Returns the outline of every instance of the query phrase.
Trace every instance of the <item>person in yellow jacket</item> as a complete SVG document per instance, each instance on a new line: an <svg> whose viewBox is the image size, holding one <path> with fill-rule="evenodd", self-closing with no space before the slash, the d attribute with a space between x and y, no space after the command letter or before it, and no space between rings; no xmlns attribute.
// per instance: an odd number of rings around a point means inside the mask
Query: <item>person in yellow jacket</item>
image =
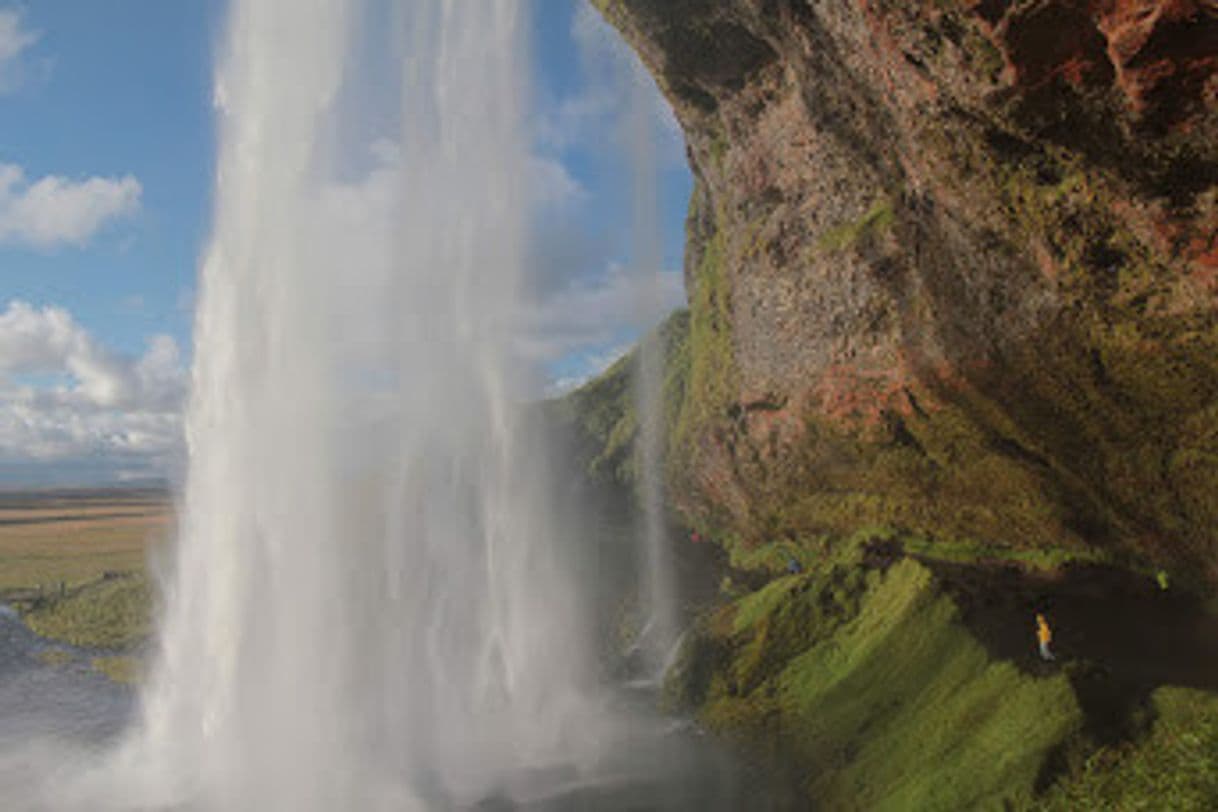
<svg viewBox="0 0 1218 812"><path fill-rule="evenodd" d="M1037 632L1037 638L1039 645L1039 650L1041 658L1047 661L1051 661L1055 659L1049 647L1052 637L1052 632L1043 614L1037 612L1036 616Z"/></svg>

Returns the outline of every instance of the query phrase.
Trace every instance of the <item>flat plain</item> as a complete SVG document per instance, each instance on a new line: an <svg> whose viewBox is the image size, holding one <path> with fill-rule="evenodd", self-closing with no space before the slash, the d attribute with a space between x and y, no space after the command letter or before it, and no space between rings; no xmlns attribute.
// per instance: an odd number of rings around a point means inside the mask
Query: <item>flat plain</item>
<svg viewBox="0 0 1218 812"><path fill-rule="evenodd" d="M23 593L67 589L111 575L143 573L149 554L165 543L173 528L173 503L165 490L144 489L140 490L95 490L0 492L0 598Z"/></svg>

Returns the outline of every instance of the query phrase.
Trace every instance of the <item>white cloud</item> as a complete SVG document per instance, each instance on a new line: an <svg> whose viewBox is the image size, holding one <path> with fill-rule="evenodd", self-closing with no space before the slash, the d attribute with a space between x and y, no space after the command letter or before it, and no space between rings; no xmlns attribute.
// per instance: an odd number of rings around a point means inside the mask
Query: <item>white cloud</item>
<svg viewBox="0 0 1218 812"><path fill-rule="evenodd" d="M181 411L186 381L177 344L167 335L152 336L143 355L132 359L101 346L65 309L51 306L39 308L15 299L0 315L0 462L108 457L135 467L178 455L181 444Z"/></svg>
<svg viewBox="0 0 1218 812"><path fill-rule="evenodd" d="M547 295L526 311L519 351L526 357L536 361L549 362L573 355L603 354L608 349L620 344L624 334L640 334L658 323L673 310L684 305L683 277L679 271L665 271L650 276L632 271L612 263L600 277L590 280L582 280Z"/></svg>
<svg viewBox="0 0 1218 812"><path fill-rule="evenodd" d="M541 207L550 207L566 205L584 198L586 194L585 190L560 161L536 155L529 157L528 178L534 197L534 202Z"/></svg>
<svg viewBox="0 0 1218 812"><path fill-rule="evenodd" d="M25 28L21 13L14 9L0 9L0 93L12 92L20 86L25 72L22 63L23 53L38 40L40 35Z"/></svg>
<svg viewBox="0 0 1218 812"><path fill-rule="evenodd" d="M656 86L653 78L624 40L588 3L578 5L573 17L570 33L579 51L584 80L578 93L563 99L539 119L537 138L542 145L555 149L563 149L577 143L599 143L606 132L623 143L627 138L627 128L635 105L642 104L655 130L664 160L669 163L684 162L684 143L683 134L670 106Z"/></svg>
<svg viewBox="0 0 1218 812"><path fill-rule="evenodd" d="M0 9L0 64L6 63L18 58L24 50L37 41L39 35L24 28L20 13L13 9Z"/></svg>
<svg viewBox="0 0 1218 812"><path fill-rule="evenodd" d="M118 178L91 177L80 181L49 174L29 184L21 167L10 164L0 164L0 242L46 248L62 244L83 245L104 226L111 221L134 214L139 209L142 187L137 179L129 175Z"/></svg>

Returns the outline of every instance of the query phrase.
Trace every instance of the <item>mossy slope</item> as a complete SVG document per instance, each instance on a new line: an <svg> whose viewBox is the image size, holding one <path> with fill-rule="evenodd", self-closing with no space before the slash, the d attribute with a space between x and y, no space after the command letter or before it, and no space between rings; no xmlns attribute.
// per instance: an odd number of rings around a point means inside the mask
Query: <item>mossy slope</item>
<svg viewBox="0 0 1218 812"><path fill-rule="evenodd" d="M1153 705L1158 721L1144 741L1104 749L1083 760L1042 799L1030 808L1041 812L1072 812L1083 809L1098 812L1127 812L1171 809L1175 812L1208 812L1218 806L1218 698L1209 693L1180 688L1162 688L1154 694Z"/></svg>
<svg viewBox="0 0 1218 812"><path fill-rule="evenodd" d="M1010 664L993 661L957 620L955 604L939 590L929 570L907 559L885 572L859 569L856 564L839 564L822 574L788 576L722 610L697 644L693 644L669 688L675 699L697 707L702 722L791 764L810 798L825 809L1002 809L1004 803L1031 800L1037 777L1051 749L1079 729L1083 717L1065 676L1039 678L1023 674Z"/></svg>

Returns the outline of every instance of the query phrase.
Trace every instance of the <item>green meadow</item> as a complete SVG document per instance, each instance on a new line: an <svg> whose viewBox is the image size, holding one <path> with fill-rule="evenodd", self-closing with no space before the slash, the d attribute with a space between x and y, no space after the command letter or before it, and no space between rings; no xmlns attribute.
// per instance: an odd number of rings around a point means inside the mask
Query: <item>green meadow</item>
<svg viewBox="0 0 1218 812"><path fill-rule="evenodd" d="M146 569L148 558L166 541L174 519L167 495L152 491L86 491L0 494L0 600L15 605L28 627L48 639L100 652L89 661L95 669L117 681L134 682L139 666L136 652L150 634L154 594ZM43 660L50 666L63 665L72 658L66 652L54 652Z"/></svg>

